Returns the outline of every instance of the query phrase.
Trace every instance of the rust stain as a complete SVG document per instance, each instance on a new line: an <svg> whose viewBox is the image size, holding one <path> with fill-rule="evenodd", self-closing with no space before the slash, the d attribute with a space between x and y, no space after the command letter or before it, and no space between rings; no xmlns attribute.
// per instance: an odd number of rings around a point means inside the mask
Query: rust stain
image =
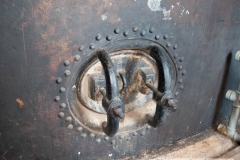
<svg viewBox="0 0 240 160"><path fill-rule="evenodd" d="M16 101L19 105L19 107L21 110L24 106L24 102L19 98L17 98Z"/></svg>

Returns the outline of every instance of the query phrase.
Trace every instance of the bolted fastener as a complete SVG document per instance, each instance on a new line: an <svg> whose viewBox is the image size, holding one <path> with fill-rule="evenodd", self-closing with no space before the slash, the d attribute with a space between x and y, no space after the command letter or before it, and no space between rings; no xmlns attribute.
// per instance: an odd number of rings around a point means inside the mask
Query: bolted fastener
<svg viewBox="0 0 240 160"><path fill-rule="evenodd" d="M166 33L163 37L165 40L168 39L169 35L167 34Z"/></svg>
<svg viewBox="0 0 240 160"><path fill-rule="evenodd" d="M140 34L141 36L145 36L146 33L145 30L142 30Z"/></svg>
<svg viewBox="0 0 240 160"><path fill-rule="evenodd" d="M183 70L182 74L183 76L186 75L186 70Z"/></svg>
<svg viewBox="0 0 240 160"><path fill-rule="evenodd" d="M95 47L92 43L89 47L90 50L94 50L95 48Z"/></svg>
<svg viewBox="0 0 240 160"><path fill-rule="evenodd" d="M75 61L80 61L81 58L80 55L75 55L74 58Z"/></svg>
<svg viewBox="0 0 240 160"><path fill-rule="evenodd" d="M149 30L150 33L153 33L154 31L154 27L150 27Z"/></svg>
<svg viewBox="0 0 240 160"><path fill-rule="evenodd" d="M184 60L184 57L182 57L178 60L181 62L185 61Z"/></svg>
<svg viewBox="0 0 240 160"><path fill-rule="evenodd" d="M62 93L66 92L66 89L63 87L61 87L59 91Z"/></svg>
<svg viewBox="0 0 240 160"><path fill-rule="evenodd" d="M96 39L97 41L101 40L102 37L99 33L96 37Z"/></svg>
<svg viewBox="0 0 240 160"><path fill-rule="evenodd" d="M181 84L183 81L182 79L179 79L178 82L179 83Z"/></svg>
<svg viewBox="0 0 240 160"><path fill-rule="evenodd" d="M132 28L133 33L134 32L137 32L138 30L138 26L137 28L136 26Z"/></svg>
<svg viewBox="0 0 240 160"><path fill-rule="evenodd" d="M67 130L72 130L73 129L73 125L71 124L69 124L67 128L69 129Z"/></svg>
<svg viewBox="0 0 240 160"><path fill-rule="evenodd" d="M107 41L111 41L112 40L112 36L110 35L109 34L106 38Z"/></svg>
<svg viewBox="0 0 240 160"><path fill-rule="evenodd" d="M61 98L59 96L55 96L54 100L57 102L59 102Z"/></svg>
<svg viewBox="0 0 240 160"><path fill-rule="evenodd" d="M129 33L128 31L124 31L123 34L126 38L127 37Z"/></svg>
<svg viewBox="0 0 240 160"><path fill-rule="evenodd" d="M60 106L62 108L66 108L66 103L61 103Z"/></svg>
<svg viewBox="0 0 240 160"><path fill-rule="evenodd" d="M115 34L119 34L120 33L120 29L119 28L115 28L114 31Z"/></svg>
<svg viewBox="0 0 240 160"><path fill-rule="evenodd" d="M71 72L68 70L67 69L64 73L65 76L67 77L71 75Z"/></svg>
<svg viewBox="0 0 240 160"><path fill-rule="evenodd" d="M83 129L82 127L78 127L77 129L80 133Z"/></svg>
<svg viewBox="0 0 240 160"><path fill-rule="evenodd" d="M173 49L175 49L176 50L178 46L176 43L173 47Z"/></svg>
<svg viewBox="0 0 240 160"><path fill-rule="evenodd" d="M156 40L159 40L160 38L161 37L157 34L155 37Z"/></svg>
<svg viewBox="0 0 240 160"><path fill-rule="evenodd" d="M166 45L166 47L170 47L172 45L168 42Z"/></svg>
<svg viewBox="0 0 240 160"><path fill-rule="evenodd" d="M238 51L235 56L235 60L240 61L240 51Z"/></svg>
<svg viewBox="0 0 240 160"><path fill-rule="evenodd" d="M69 66L70 65L70 61L69 60L65 60L64 62L64 66Z"/></svg>
<svg viewBox="0 0 240 160"><path fill-rule="evenodd" d="M82 52L84 50L84 46L79 46L78 51Z"/></svg>
<svg viewBox="0 0 240 160"><path fill-rule="evenodd" d="M65 114L63 112L59 112L58 116L61 118L63 118Z"/></svg>
<svg viewBox="0 0 240 160"><path fill-rule="evenodd" d="M232 90L228 90L225 96L226 98L232 101L235 101L236 99L236 92Z"/></svg>
<svg viewBox="0 0 240 160"><path fill-rule="evenodd" d="M65 120L70 123L71 121L72 123L72 117L68 116Z"/></svg>
<svg viewBox="0 0 240 160"><path fill-rule="evenodd" d="M62 78L58 77L56 80L56 83L60 84L62 82Z"/></svg>

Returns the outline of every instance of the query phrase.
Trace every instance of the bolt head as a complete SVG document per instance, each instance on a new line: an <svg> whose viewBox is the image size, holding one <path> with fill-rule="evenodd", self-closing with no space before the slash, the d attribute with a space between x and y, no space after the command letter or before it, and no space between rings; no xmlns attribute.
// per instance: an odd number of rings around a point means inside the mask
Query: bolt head
<svg viewBox="0 0 240 160"><path fill-rule="evenodd" d="M123 34L126 38L127 37L129 33L128 31L124 31Z"/></svg>
<svg viewBox="0 0 240 160"><path fill-rule="evenodd" d="M132 28L133 33L134 32L137 32L138 28L138 26L137 28L136 26Z"/></svg>
<svg viewBox="0 0 240 160"><path fill-rule="evenodd" d="M184 60L184 57L182 57L178 60L181 62L185 61Z"/></svg>
<svg viewBox="0 0 240 160"><path fill-rule="evenodd" d="M64 66L69 66L70 65L70 61L69 60L65 60L64 62Z"/></svg>
<svg viewBox="0 0 240 160"><path fill-rule="evenodd" d="M84 50L84 46L79 46L78 51L82 52Z"/></svg>
<svg viewBox="0 0 240 160"><path fill-rule="evenodd" d="M73 125L71 124L69 124L67 128L69 129L67 130L72 130L73 129Z"/></svg>
<svg viewBox="0 0 240 160"><path fill-rule="evenodd" d="M157 34L155 37L156 40L159 40L160 38L161 37Z"/></svg>
<svg viewBox="0 0 240 160"><path fill-rule="evenodd" d="M96 39L97 41L101 40L102 37L99 33L96 37Z"/></svg>
<svg viewBox="0 0 240 160"><path fill-rule="evenodd" d="M163 37L165 40L168 39L169 35L167 34L166 33Z"/></svg>
<svg viewBox="0 0 240 160"><path fill-rule="evenodd" d="M146 33L143 29L140 34L141 36L145 36Z"/></svg>
<svg viewBox="0 0 240 160"><path fill-rule="evenodd" d="M82 127L78 127L77 130L81 132L83 129Z"/></svg>
<svg viewBox="0 0 240 160"><path fill-rule="evenodd" d="M96 139L96 142L99 143L101 142L101 139L97 138L99 139Z"/></svg>
<svg viewBox="0 0 240 160"><path fill-rule="evenodd" d="M120 29L119 28L115 28L114 31L115 34L119 34L120 33Z"/></svg>
<svg viewBox="0 0 240 160"><path fill-rule="evenodd" d="M150 27L149 30L150 33L153 33L154 31L154 27Z"/></svg>
<svg viewBox="0 0 240 160"><path fill-rule="evenodd" d="M90 50L94 50L95 48L95 46L91 44L89 47Z"/></svg>
<svg viewBox="0 0 240 160"><path fill-rule="evenodd" d="M173 49L175 49L176 50L178 46L176 43L173 47Z"/></svg>
<svg viewBox="0 0 240 160"><path fill-rule="evenodd" d="M67 69L64 73L65 76L67 77L71 75L71 72L68 70Z"/></svg>
<svg viewBox="0 0 240 160"><path fill-rule="evenodd" d="M60 91L62 93L66 92L66 90L63 86L62 88L61 86Z"/></svg>
<svg viewBox="0 0 240 160"><path fill-rule="evenodd" d="M70 123L71 121L72 123L72 117L68 116L65 120Z"/></svg>
<svg viewBox="0 0 240 160"><path fill-rule="evenodd" d="M60 118L63 118L65 114L63 112L59 112L59 114L58 114Z"/></svg>
<svg viewBox="0 0 240 160"><path fill-rule="evenodd" d="M56 80L56 83L60 84L62 82L62 78L58 77Z"/></svg>
<svg viewBox="0 0 240 160"><path fill-rule="evenodd" d="M61 98L58 96L57 96L53 99L57 102L59 102Z"/></svg>
<svg viewBox="0 0 240 160"><path fill-rule="evenodd" d="M94 132L93 134L92 132L90 135L91 138L94 138L95 136Z"/></svg>
<svg viewBox="0 0 240 160"><path fill-rule="evenodd" d="M182 84L180 87L180 90L183 90L184 88L184 86Z"/></svg>
<svg viewBox="0 0 240 160"><path fill-rule="evenodd" d="M60 106L62 108L66 108L66 103L61 103Z"/></svg>
<svg viewBox="0 0 240 160"><path fill-rule="evenodd" d="M172 45L168 42L166 45L166 47L170 47Z"/></svg>
<svg viewBox="0 0 240 160"><path fill-rule="evenodd" d="M182 73L183 76L186 75L186 71L185 69Z"/></svg>
<svg viewBox="0 0 240 160"><path fill-rule="evenodd" d="M81 58L80 55L75 55L74 58L75 61L80 61Z"/></svg>
<svg viewBox="0 0 240 160"><path fill-rule="evenodd" d="M111 41L112 40L112 36L110 35L109 34L106 38L107 41Z"/></svg>

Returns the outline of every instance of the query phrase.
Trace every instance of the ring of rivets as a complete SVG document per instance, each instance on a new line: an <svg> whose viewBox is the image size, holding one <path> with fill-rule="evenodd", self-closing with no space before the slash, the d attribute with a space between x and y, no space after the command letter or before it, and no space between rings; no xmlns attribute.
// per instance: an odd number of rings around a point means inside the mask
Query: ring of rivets
<svg viewBox="0 0 240 160"><path fill-rule="evenodd" d="M76 130L81 133L80 135L82 138L86 138L88 136L95 139L96 143L100 143L102 141L106 141L111 142L109 143L113 145L116 144L117 139L129 141L133 138L131 137L144 136L148 130L148 133L152 127L149 125L146 126L146 128L140 130L127 135L118 135L114 137L109 137L105 135L104 136L100 135L100 136L93 133L91 133L87 130L83 128L83 127L73 123L73 119L71 115L65 115L64 111L68 110L67 109L67 104L61 100L60 96L55 96L54 101L59 103L59 106L61 110L58 114L58 117L66 119L64 120L68 123L67 128L68 130L72 130L74 129L74 125L76 125ZM163 38L166 42L165 46L168 49L172 48L174 50L174 54L172 56L177 67L178 73L179 75L177 81L179 90L183 90L184 88L183 82L183 78L186 74L186 70L184 69L183 68L184 57L180 56L176 51L178 47L177 43L173 45L167 40L172 37L167 34L162 35L161 37L159 33L153 35L155 36L149 40L153 40L157 41L161 38ZM134 38L136 37L131 37L130 32L129 30L122 30L119 28L115 28L112 34L108 35L104 38L101 34L97 34L95 38L96 41L100 41L105 39L107 42L111 42L115 36L120 36L122 31L122 35L126 38ZM141 37L145 37L148 33L149 31L149 34L153 34L155 30L152 26L149 28L148 32L145 30L141 30L137 27L136 26L131 29L131 31L135 34L139 34ZM71 76L71 70L67 69L63 72L63 76L56 78L56 82L57 84L61 84L64 76L66 78L70 76ZM88 47L83 47L85 46L81 45L77 48L80 53L88 49L91 53L94 49L95 51L95 46L92 42ZM77 63L81 62L81 56L79 55L75 55L73 61ZM72 62L70 60L66 60L62 63L66 67L70 66ZM59 89L59 93L64 93L66 92L66 88L64 87L60 87ZM179 92L180 91L176 90L175 94L176 98L179 94Z"/></svg>

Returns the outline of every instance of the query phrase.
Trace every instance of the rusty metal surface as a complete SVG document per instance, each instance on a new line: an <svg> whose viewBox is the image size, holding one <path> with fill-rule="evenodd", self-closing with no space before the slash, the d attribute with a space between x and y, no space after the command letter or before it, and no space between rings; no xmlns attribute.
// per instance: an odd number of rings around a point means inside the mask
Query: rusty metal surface
<svg viewBox="0 0 240 160"><path fill-rule="evenodd" d="M220 121L228 117L231 111L226 107L221 107L222 93L227 85L227 89L236 88L240 77L236 73L237 62L231 62L231 54L239 50L240 38L239 25L240 1L209 0L182 0L112 1L55 0L34 1L0 0L0 7L0 91L0 155L2 159L77 159L79 151L81 159L112 159L135 155L148 150L152 150L202 131L212 126L214 115L221 115L214 118ZM60 74L62 83L66 81L64 74L66 67L62 64L67 60L73 61L79 53L79 45L88 46L95 43L94 38L99 34L104 38L112 34L117 26L122 33L124 29L130 30L135 26L145 30L152 26L160 32L160 36L167 34L177 43L179 55L184 56L184 61L187 73L181 93L178 98L178 112L170 113L165 123L160 128L145 130L150 134L138 135L127 142L127 137L117 141L115 146L111 145L109 141L102 139L101 144L81 134L76 130L69 130L65 128L69 125L65 120L58 117L59 109L53 97L59 94L59 86L54 83ZM83 60L88 59L89 52L82 51L78 59ZM224 106L231 106L230 102L223 101ZM65 75L70 74L66 71Z"/></svg>

